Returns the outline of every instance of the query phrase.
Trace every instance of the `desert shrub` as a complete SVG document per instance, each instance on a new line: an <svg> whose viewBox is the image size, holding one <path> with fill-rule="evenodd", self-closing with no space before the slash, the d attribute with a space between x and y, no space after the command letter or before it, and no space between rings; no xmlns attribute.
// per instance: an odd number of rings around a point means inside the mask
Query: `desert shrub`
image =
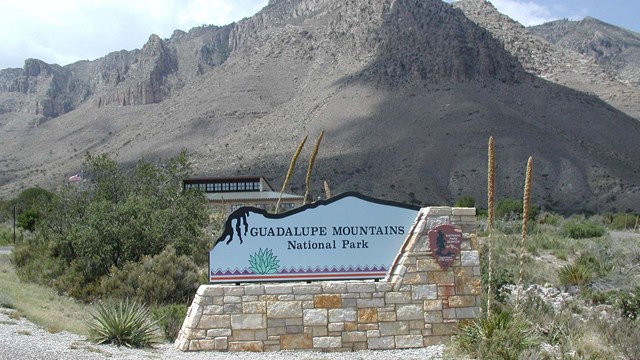
<svg viewBox="0 0 640 360"><path fill-rule="evenodd" d="M43 284L50 285L50 281L60 276L65 271L65 263L59 258L54 255L58 250L54 243L50 243L34 237L18 243L12 251L10 261L15 266L17 276L23 281L33 282Z"/></svg>
<svg viewBox="0 0 640 360"><path fill-rule="evenodd" d="M608 272L609 272L613 269L614 265L610 263L610 259L606 256L608 254L602 253L598 256L594 255L589 252L586 252L579 255L575 262L591 268L595 276L602 277L606 276Z"/></svg>
<svg viewBox="0 0 640 360"><path fill-rule="evenodd" d="M161 253L155 256L145 256L138 262L130 262L119 268L113 267L109 275L102 278L100 285L100 291L103 295L121 299L130 298L137 301L153 305L177 303L186 303L193 297L200 283L198 276L198 267L191 259L183 255L177 255L176 250L169 246Z"/></svg>
<svg viewBox="0 0 640 360"><path fill-rule="evenodd" d="M599 237L606 235L606 228L602 225L593 221L587 220L576 219L572 219L567 221L563 224L560 232L562 236L569 238L576 239L581 239Z"/></svg>
<svg viewBox="0 0 640 360"><path fill-rule="evenodd" d="M614 214L610 214L606 217L607 221L607 224L610 229L617 230L633 230L638 222L638 214L628 213L616 213Z"/></svg>
<svg viewBox="0 0 640 360"><path fill-rule="evenodd" d="M454 207L475 207L476 202L475 198L471 196L466 195L458 198L454 204Z"/></svg>
<svg viewBox="0 0 640 360"><path fill-rule="evenodd" d="M555 226L560 224L564 219L561 215L556 214L548 212L545 212L539 216L539 223L542 224L546 224L551 226Z"/></svg>
<svg viewBox="0 0 640 360"><path fill-rule="evenodd" d="M523 208L523 204L522 200L510 199L504 199L497 202L495 210L495 215L496 219L506 220L513 219L520 219L522 216ZM531 220L536 218L539 211L537 206L531 203L529 211L529 219Z"/></svg>
<svg viewBox="0 0 640 360"><path fill-rule="evenodd" d="M64 266L64 270L60 272L59 276L53 278L49 283L59 293L89 302L97 300L100 295L97 282L93 281L89 272L90 266L82 259L74 259L69 264L59 265Z"/></svg>
<svg viewBox="0 0 640 360"><path fill-rule="evenodd" d="M622 317L634 320L640 320L640 286L636 286L633 290L629 291L620 291L617 295L616 299L614 300L614 304L621 312Z"/></svg>
<svg viewBox="0 0 640 360"><path fill-rule="evenodd" d="M454 339L454 345L465 354L480 359L519 359L521 354L528 348L532 347L535 344L528 329L526 322L508 312L502 311L492 311L490 316L486 316L467 322L461 323Z"/></svg>
<svg viewBox="0 0 640 360"><path fill-rule="evenodd" d="M640 321L626 318L618 319L606 321L600 320L596 321L596 325L607 342L609 346L619 351L622 356L622 359L634 360L638 359L638 354L640 354Z"/></svg>
<svg viewBox="0 0 640 360"><path fill-rule="evenodd" d="M111 343L119 346L136 347L136 348L149 346L157 341L156 333L157 329L157 324L150 320L151 316L148 308L142 304L133 301L125 300L115 302L111 301L98 303L94 312L91 313L91 319L87 324L90 334L91 339L98 344Z"/></svg>
<svg viewBox="0 0 640 360"><path fill-rule="evenodd" d="M13 228L11 227L0 224L0 246L8 245L9 244L13 244L14 240L13 235ZM23 241L24 235L22 229L16 229L16 243Z"/></svg>
<svg viewBox="0 0 640 360"><path fill-rule="evenodd" d="M510 292L508 289L507 285L514 285L514 276L512 272L504 268L494 268L492 275L491 285L493 296L498 302L504 302L506 298ZM483 270L481 276L483 287L483 293L486 293L487 289L488 279L488 273L483 265Z"/></svg>
<svg viewBox="0 0 640 360"><path fill-rule="evenodd" d="M171 245L177 254L188 256L201 265L206 262L210 242L204 231L209 219L206 201L202 193L195 191L180 191L182 180L190 173L190 167L183 153L163 164L156 164L141 160L132 168L125 168L104 155L94 157L87 155L85 162L85 178L83 182L63 185L50 201L42 203L35 235L46 259L39 254L25 254L20 247L30 252L31 242L16 247L15 251L20 254L15 263L23 278L34 279L35 269L40 270L39 282L51 283L60 291L87 300L91 299L102 278L116 268L138 261L147 255L151 256L159 254L166 246Z"/></svg>
<svg viewBox="0 0 640 360"><path fill-rule="evenodd" d="M184 321L187 311L187 306L178 304L169 304L152 308L151 313L152 316L155 320L162 331L167 341L173 342L177 337Z"/></svg>
<svg viewBox="0 0 640 360"><path fill-rule="evenodd" d="M54 194L44 189L37 187L24 189L15 199L11 200L8 206L11 208L15 207L17 218L17 226L25 230L34 231L38 222L42 215L42 207L54 198Z"/></svg>

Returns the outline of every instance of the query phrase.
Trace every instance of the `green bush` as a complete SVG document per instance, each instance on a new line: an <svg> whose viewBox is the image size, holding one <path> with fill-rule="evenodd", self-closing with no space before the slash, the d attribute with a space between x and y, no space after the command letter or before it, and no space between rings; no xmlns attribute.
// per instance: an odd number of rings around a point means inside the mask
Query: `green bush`
<svg viewBox="0 0 640 360"><path fill-rule="evenodd" d="M149 310L143 305L134 301L124 300L115 302L98 303L95 311L91 313L91 320L87 323L92 340L98 344L111 343L119 346L123 345L127 347L147 347L154 343L158 342L156 337L157 325L155 321L151 321L151 316Z"/></svg>
<svg viewBox="0 0 640 360"><path fill-rule="evenodd" d="M155 305L177 303L187 303L192 299L200 283L197 265L190 259L183 255L177 255L175 250L170 245L161 253L155 256L145 256L138 262L130 262L119 268L113 267L110 274L102 278L100 284L100 292L105 296L121 299L130 298L140 302Z"/></svg>
<svg viewBox="0 0 640 360"><path fill-rule="evenodd" d="M121 166L104 155L94 157L87 155L85 162L85 178L83 182L63 185L49 201L41 202L35 235L35 244L40 254L27 254L34 249L31 241L16 249L15 265L22 279L34 279L39 282L52 285L61 292L86 300L92 300L104 276L125 265L139 261L144 257L157 255L170 244L177 254L188 256L199 264L204 264L207 258L210 242L204 231L209 221L209 212L202 192L180 190L182 181L191 171L184 152L177 157L169 160L163 164L155 164L142 160L132 169Z"/></svg>
<svg viewBox="0 0 640 360"><path fill-rule="evenodd" d="M495 218L499 220L513 220L522 218L523 208L523 204L522 200L508 199L504 199L497 202L495 209ZM536 205L532 204L531 203L529 213L529 219L532 220L536 218L539 211Z"/></svg>
<svg viewBox="0 0 640 360"><path fill-rule="evenodd" d="M56 196L52 193L39 187L25 189L21 192L16 199L12 200L10 206L15 207L17 216L17 224L20 228L31 231L34 231L38 222L42 215L42 209Z"/></svg>
<svg viewBox="0 0 640 360"><path fill-rule="evenodd" d="M6 245L13 244L14 241L13 236L13 228L11 227L0 224L0 246L4 246ZM23 239L23 234L21 230L17 228L16 233L16 243L21 242Z"/></svg>
<svg viewBox="0 0 640 360"><path fill-rule="evenodd" d="M494 268L492 275L491 284L493 297L499 302L504 302L509 294L509 291L505 291L505 286L510 285L515 285L513 273L508 270L504 268ZM483 262L481 277L482 282L483 286L483 293L487 293L488 277L488 272L484 263Z"/></svg>
<svg viewBox="0 0 640 360"><path fill-rule="evenodd" d="M177 338L187 313L187 306L178 304L170 304L167 305L156 307L151 310L151 314L164 334L166 340L172 342Z"/></svg>
<svg viewBox="0 0 640 360"><path fill-rule="evenodd" d="M23 281L32 282L49 285L52 280L60 276L65 271L65 263L59 257L53 256L57 251L55 244L43 241L37 237L29 238L22 242L18 242L12 251L11 256L11 263L15 266L18 277Z"/></svg>
<svg viewBox="0 0 640 360"><path fill-rule="evenodd" d="M607 233L606 228L602 225L593 221L587 220L576 219L572 219L567 221L563 224L560 232L562 236L569 238L576 239L581 239L599 237L603 236Z"/></svg>
<svg viewBox="0 0 640 360"><path fill-rule="evenodd" d="M610 229L617 230L633 230L639 222L638 218L640 215L631 213L616 213L614 214L610 214L607 216L608 226Z"/></svg>
<svg viewBox="0 0 640 360"><path fill-rule="evenodd" d="M640 286L636 286L632 291L620 291L615 302L615 306L621 311L621 315L625 318L636 320L640 320Z"/></svg>
<svg viewBox="0 0 640 360"><path fill-rule="evenodd" d="M476 199L471 196L460 196L456 201L454 205L454 207L475 207Z"/></svg>
<svg viewBox="0 0 640 360"><path fill-rule="evenodd" d="M564 219L561 215L559 215L552 213L546 212L539 216L539 221L541 224L545 224L553 226L559 225Z"/></svg>

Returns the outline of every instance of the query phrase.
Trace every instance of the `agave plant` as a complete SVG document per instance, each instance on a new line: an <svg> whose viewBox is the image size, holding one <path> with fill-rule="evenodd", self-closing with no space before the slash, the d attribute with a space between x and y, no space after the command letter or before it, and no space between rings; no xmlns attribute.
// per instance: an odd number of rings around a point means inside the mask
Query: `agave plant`
<svg viewBox="0 0 640 360"><path fill-rule="evenodd" d="M134 347L145 347L150 345L159 341L156 335L158 330L156 321L151 321L151 315L147 307L140 303L126 299L117 302L109 301L105 303L98 303L95 312L91 312L91 320L87 323L91 339L98 344L111 343L119 346Z"/></svg>
<svg viewBox="0 0 640 360"><path fill-rule="evenodd" d="M574 264L565 265L565 266L558 270L558 277L562 285L567 286L575 286L588 285L592 281L594 273L593 267L589 264L579 262L575 262Z"/></svg>
<svg viewBox="0 0 640 360"><path fill-rule="evenodd" d="M271 274L276 273L279 267L279 261L276 256L274 256L271 249L258 249L260 250L253 255L250 255L249 264L250 262L250 270L257 274Z"/></svg>

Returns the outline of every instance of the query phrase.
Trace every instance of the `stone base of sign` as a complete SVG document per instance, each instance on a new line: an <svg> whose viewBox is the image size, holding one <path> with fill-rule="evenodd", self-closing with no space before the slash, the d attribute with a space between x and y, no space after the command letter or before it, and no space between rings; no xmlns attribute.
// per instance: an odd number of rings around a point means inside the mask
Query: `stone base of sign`
<svg viewBox="0 0 640 360"><path fill-rule="evenodd" d="M308 283L268 283L239 285L202 285L197 292L175 344L178 349L185 351L213 350L218 351L253 351L257 352L287 350L350 351L369 349L391 349L416 348L447 342L461 320L475 318L480 315L480 262L475 231L475 208L428 207L421 209L385 281L328 281ZM463 234L460 255L447 270L443 270L429 250L428 231L441 224L451 224Z"/></svg>

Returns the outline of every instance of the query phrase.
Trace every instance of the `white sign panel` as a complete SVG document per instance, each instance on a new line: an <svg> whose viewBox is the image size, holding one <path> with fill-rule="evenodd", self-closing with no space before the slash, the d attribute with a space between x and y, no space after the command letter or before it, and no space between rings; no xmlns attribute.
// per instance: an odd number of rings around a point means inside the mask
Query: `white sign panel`
<svg viewBox="0 0 640 360"><path fill-rule="evenodd" d="M328 200L315 202L282 214L270 214L263 210L248 207L240 208L230 215L225 225L225 231L209 254L211 283L282 281L299 281L337 279L369 279L384 278L418 214L418 207L370 198L357 193L346 193Z"/></svg>

